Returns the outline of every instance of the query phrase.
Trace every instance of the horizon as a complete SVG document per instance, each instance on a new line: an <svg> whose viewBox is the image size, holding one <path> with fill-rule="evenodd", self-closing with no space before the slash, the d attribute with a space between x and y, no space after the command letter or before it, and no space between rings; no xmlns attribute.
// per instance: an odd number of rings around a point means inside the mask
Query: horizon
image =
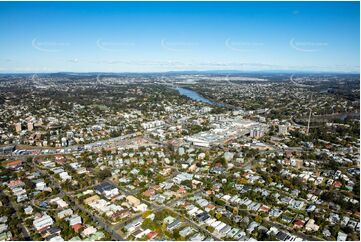
<svg viewBox="0 0 361 242"><path fill-rule="evenodd" d="M0 75L28 75L33 74L31 75L38 74L178 74L187 73L192 74L190 73L209 74L217 74L222 75L229 74L227 75L250 74L301 74L324 75L330 74L341 75L360 75L360 72L334 71L312 71L292 70L294 71L288 70L264 70L250 71L244 70L246 71L234 70L179 70L173 71L151 71L147 72L137 71L132 72L130 71L108 72L100 71L88 72L66 71L42 72L0 72Z"/></svg>
<svg viewBox="0 0 361 242"><path fill-rule="evenodd" d="M0 61L0 73L4 74L73 72L78 73L100 72L107 73L144 73L228 71L247 72L295 72L360 74L360 47L359 2L51 2L0 2L0 29L3 34L0 43L1 56Z"/></svg>

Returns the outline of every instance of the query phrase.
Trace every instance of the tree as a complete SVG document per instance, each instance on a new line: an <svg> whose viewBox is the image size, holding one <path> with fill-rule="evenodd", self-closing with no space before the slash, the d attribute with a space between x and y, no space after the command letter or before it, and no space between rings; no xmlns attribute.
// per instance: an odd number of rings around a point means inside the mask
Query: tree
<svg viewBox="0 0 361 242"><path fill-rule="evenodd" d="M111 177L112 173L111 175L111 170L109 168L105 168L107 169L100 170L97 174L98 179L103 180L109 177Z"/></svg>
<svg viewBox="0 0 361 242"><path fill-rule="evenodd" d="M148 216L152 214L152 211L150 210L145 211L142 215L143 220L144 219L148 217Z"/></svg>
<svg viewBox="0 0 361 242"><path fill-rule="evenodd" d="M213 233L215 229L216 228L214 228L211 226L206 226L206 228L209 232Z"/></svg>
<svg viewBox="0 0 361 242"><path fill-rule="evenodd" d="M68 190L72 190L72 185L70 180L66 180L65 183L62 184L62 188L65 188L63 189L70 191Z"/></svg>
<svg viewBox="0 0 361 242"><path fill-rule="evenodd" d="M192 181L190 180L185 180L181 182L181 185L188 186L186 187L192 188Z"/></svg>
<svg viewBox="0 0 361 242"><path fill-rule="evenodd" d="M263 219L261 216L257 215L255 218L255 221L260 224L262 223Z"/></svg>
<svg viewBox="0 0 361 242"><path fill-rule="evenodd" d="M148 218L144 220L142 224L142 228L145 229L150 228L151 224L152 226L153 221L149 218Z"/></svg>
<svg viewBox="0 0 361 242"><path fill-rule="evenodd" d="M234 215L238 215L238 208L236 207L233 208L233 213Z"/></svg>

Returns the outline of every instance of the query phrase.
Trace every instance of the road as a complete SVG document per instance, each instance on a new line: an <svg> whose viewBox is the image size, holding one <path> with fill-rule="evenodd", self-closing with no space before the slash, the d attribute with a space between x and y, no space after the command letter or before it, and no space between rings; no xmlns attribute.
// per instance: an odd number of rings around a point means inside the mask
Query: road
<svg viewBox="0 0 361 242"><path fill-rule="evenodd" d="M53 187L57 188L62 192L58 195L62 197L66 195L73 203L75 208L84 212L94 221L101 227L106 231L112 235L112 239L121 241L125 240L121 235L117 233L119 229L132 220L142 215L140 214L136 214L122 222L112 225L100 216L96 215L92 210L88 209L77 202L73 195L76 192L90 188L94 186L94 185L75 191L64 191L58 181L54 177L50 175L42 169L33 161L30 165L36 170L40 172L41 174L49 177L51 181ZM190 193L185 196L173 199L164 204L160 205L154 202L140 199L143 203L147 204L150 209L156 212L164 209L168 209L191 225L196 228L200 231L216 240L221 240L221 239L206 229L176 210L173 206L178 201L194 194L201 191L201 188ZM131 142L132 138L134 138L134 134L129 135L117 137L103 141L96 142L87 146L97 149L101 147L107 147L111 145L119 145L119 142ZM123 194L130 195L134 195L136 191L129 191L120 186L115 182L109 179L104 180L109 182L119 189ZM144 134L143 139L151 143L155 143L158 145L164 145L166 143L155 140L148 136ZM73 146L66 148L75 153L77 153L80 146ZM23 228L24 234L27 230ZM85 148L85 145L80 147ZM56 153L52 155L60 154ZM278 226L283 226L279 224ZM248 163L251 164L251 161Z"/></svg>
<svg viewBox="0 0 361 242"><path fill-rule="evenodd" d="M32 240L31 236L29 232L29 230L24 223L24 222L21 223L17 226L21 229L24 240L28 241ZM0 191L0 193L1 193L8 197L10 202L11 207L16 211L19 211L18 210L18 208L17 204L14 204L14 203L11 199L8 194L7 195L4 191ZM23 221L23 218L21 218L17 212L16 213L16 215L19 221Z"/></svg>
<svg viewBox="0 0 361 242"><path fill-rule="evenodd" d="M0 156L7 157L19 158L26 157L32 157L36 156L40 157L43 156L60 155L64 155L77 153L83 150L89 150L98 148L102 148L115 146L119 146L119 142L123 143L127 142L131 142L133 138L141 137L135 133L126 135L120 136L114 138L110 138L106 140L102 140L87 144L81 145L75 145L56 149L53 147L48 148L44 148L34 147L34 149L26 149L22 150L22 154L16 154L17 150L10 154L2 155ZM47 149L48 153L44 153Z"/></svg>
<svg viewBox="0 0 361 242"><path fill-rule="evenodd" d="M94 214L94 212L89 210L85 208L76 201L72 195L76 192L80 191L74 191L68 192L64 191L59 183L52 176L48 176L48 173L39 167L33 162L29 164L37 171L44 175L49 177L51 181L53 187L58 188L61 192L57 195L63 197L65 194L74 203L76 208L84 212L101 226L104 230L108 232L112 235L112 239L117 240L123 241L125 240L122 236L117 233L117 231L124 223L120 223L114 226L110 225L102 218ZM39 153L37 155L33 153L24 155L18 154L20 155L10 154L15 158L21 158L39 156L45 156L62 154L66 154L77 153L79 150L79 148L84 149L87 147L92 149L96 149L102 147L117 146L121 143L127 143L132 142L132 138L138 137L135 133L106 140L80 146L72 146L64 148L70 152L61 152L58 148L54 153L50 154L43 154ZM145 137L144 139L150 142L154 142L156 141L149 137ZM159 141L155 143L159 145L163 145L163 143ZM24 234L24 238L30 238L28 234ZM34 200L32 200L32 205L37 206ZM132 195L122 189L119 189L127 194ZM23 228L24 233L27 232L27 228ZM95 186L93 185L86 188L80 189L82 190ZM146 204L150 205L147 201Z"/></svg>
<svg viewBox="0 0 361 242"><path fill-rule="evenodd" d="M304 240L309 241L322 241L323 239L316 236L311 235L307 235L301 232L295 231L293 231L292 234L297 236ZM266 222L266 223L279 229L289 232L290 227L287 226L282 224L275 221L270 221L269 219L264 221ZM247 209L247 212L248 210L250 216L255 217L253 218L257 217L257 213L255 211ZM232 211L232 213L234 208L239 208L234 206L228 202L226 202L226 207L231 208ZM302 198L301 200L303 200Z"/></svg>
<svg viewBox="0 0 361 242"><path fill-rule="evenodd" d="M181 214L175 210L172 206L180 199L183 199L196 193L200 192L200 189L198 189L190 193L185 196L173 199L169 201L165 204L164 205L160 205L154 202L142 199L138 199L142 202L148 205L155 212L165 209L168 209L181 218L185 220L190 224L206 234L210 236L214 239L219 241L221 239L217 237L204 228L200 226L196 223L189 219L183 214ZM108 179L107 181L111 183L126 195L132 195L132 193L119 186L112 181ZM119 228L123 225L132 220L142 215L139 215L135 217L115 226L115 228Z"/></svg>
<svg viewBox="0 0 361 242"><path fill-rule="evenodd" d="M125 239L118 234L117 233L115 228L107 224L107 222L98 216L94 214L94 212L87 209L82 206L71 196L69 196L70 200L75 204L75 208L84 212L95 221L96 221L99 226L100 226L106 231L111 234L112 238L113 239L119 241L124 241Z"/></svg>
<svg viewBox="0 0 361 242"><path fill-rule="evenodd" d="M65 195L74 203L75 208L84 212L95 221L96 221L98 225L104 229L106 231L111 234L113 240L124 241L125 239L120 236L120 235L116 233L116 229L112 228L105 220L98 216L94 214L94 211L91 211L87 209L82 206L74 199L73 194L80 191L77 191L67 192L62 189L60 184L52 177L54 176L48 176L51 181L53 186L57 187L61 191L59 195L62 197ZM34 161L33 160L32 166L43 175L49 175L46 173L34 163ZM85 190L83 189L85 188L81 189L79 190Z"/></svg>

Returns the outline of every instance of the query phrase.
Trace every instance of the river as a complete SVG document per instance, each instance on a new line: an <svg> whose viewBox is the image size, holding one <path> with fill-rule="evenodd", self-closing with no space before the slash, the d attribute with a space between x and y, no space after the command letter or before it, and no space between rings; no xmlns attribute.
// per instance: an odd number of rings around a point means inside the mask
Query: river
<svg viewBox="0 0 361 242"><path fill-rule="evenodd" d="M179 87L176 88L176 89L180 94L189 98L195 101L203 102L211 105L222 106L222 104L218 104L202 96L197 92L190 89Z"/></svg>

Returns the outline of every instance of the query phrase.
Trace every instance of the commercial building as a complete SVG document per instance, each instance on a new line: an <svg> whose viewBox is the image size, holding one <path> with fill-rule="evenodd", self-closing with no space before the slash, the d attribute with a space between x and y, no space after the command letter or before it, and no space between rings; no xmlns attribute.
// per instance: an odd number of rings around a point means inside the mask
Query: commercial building
<svg viewBox="0 0 361 242"><path fill-rule="evenodd" d="M265 127L261 124L250 120L246 120L241 117L236 117L234 118L220 119L223 121L217 121L210 126L213 128L208 131L200 132L191 136L185 136L184 140L196 146L205 147L209 147L212 145L223 144L228 142L238 137L240 137L250 133L251 130L256 128L260 130L257 134L259 136L263 135Z"/></svg>
<svg viewBox="0 0 361 242"><path fill-rule="evenodd" d="M250 130L250 137L255 138L259 138L263 136L264 136L264 131L260 128L257 127Z"/></svg>
<svg viewBox="0 0 361 242"><path fill-rule="evenodd" d="M288 133L288 127L285 125L279 125L278 128L279 129L278 132L279 135L287 135Z"/></svg>
<svg viewBox="0 0 361 242"><path fill-rule="evenodd" d="M28 131L32 131L34 127L34 126L32 122L28 122L27 125L27 127Z"/></svg>
<svg viewBox="0 0 361 242"><path fill-rule="evenodd" d="M166 124L165 123L165 122L161 120L157 120L155 121L154 121L143 123L140 125L145 129L150 129L160 127Z"/></svg>
<svg viewBox="0 0 361 242"><path fill-rule="evenodd" d="M20 133L22 129L21 123L16 123L15 125L15 129L17 133Z"/></svg>

